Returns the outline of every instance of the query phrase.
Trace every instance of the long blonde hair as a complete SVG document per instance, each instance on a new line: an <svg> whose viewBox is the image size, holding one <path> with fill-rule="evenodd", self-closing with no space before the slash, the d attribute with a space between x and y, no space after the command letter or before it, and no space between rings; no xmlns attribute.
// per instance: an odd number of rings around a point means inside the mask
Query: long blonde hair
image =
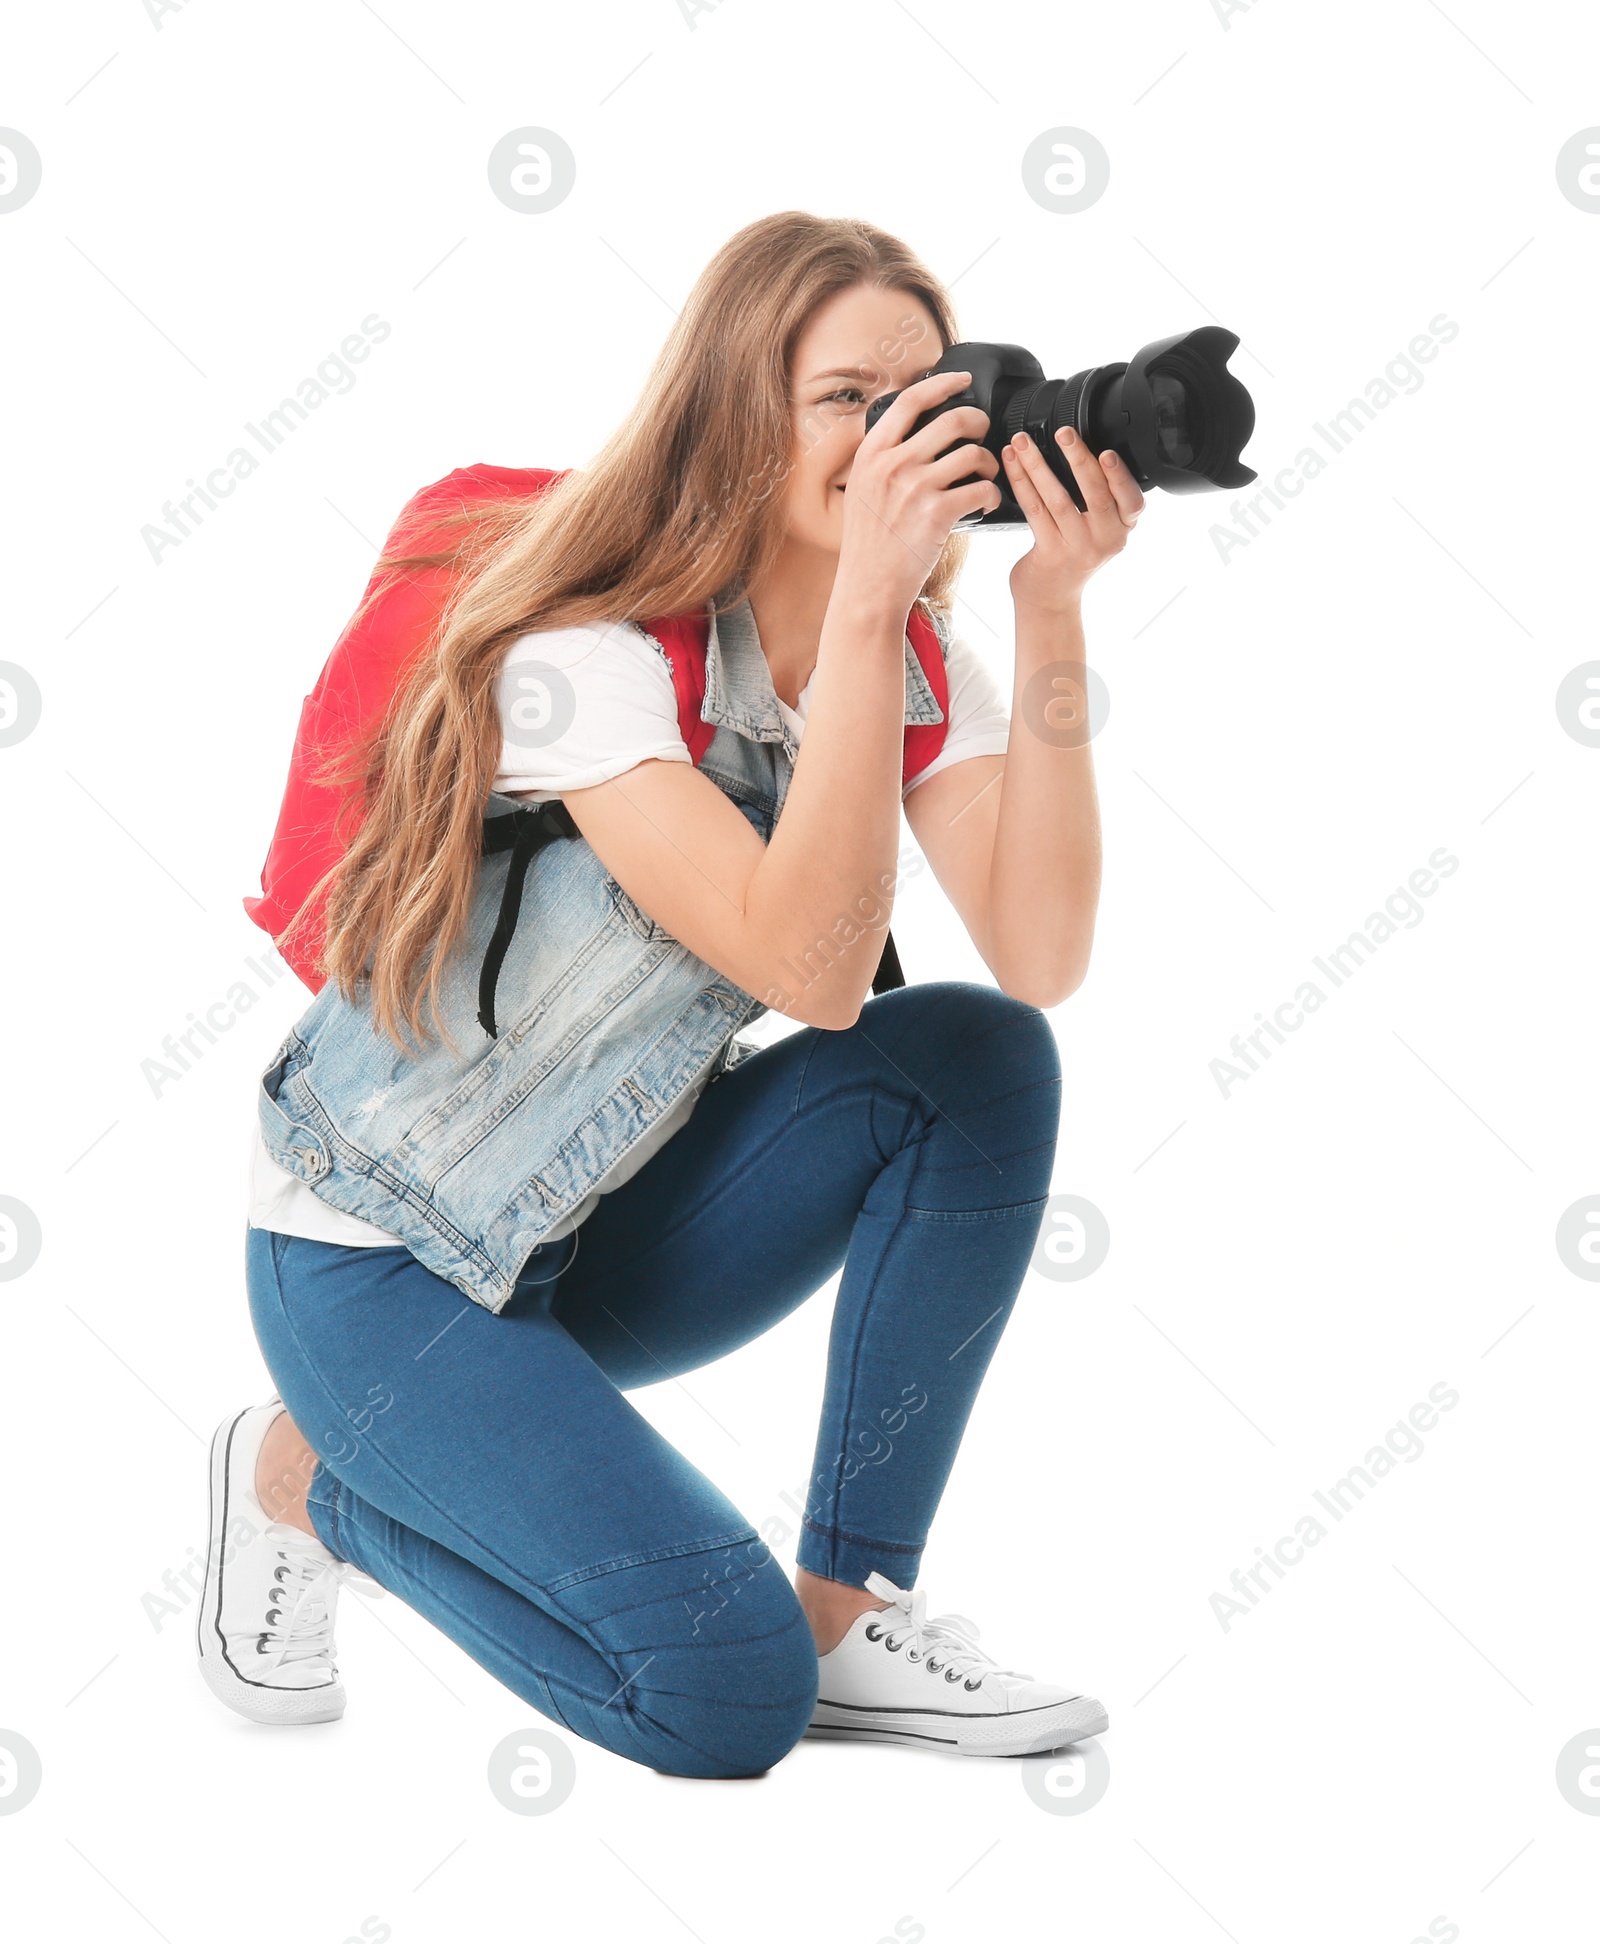
<svg viewBox="0 0 1600 1944"><path fill-rule="evenodd" d="M375 593L399 577L448 568L451 588L431 643L414 659L377 731L330 763L323 774L343 787L347 849L295 918L292 931L327 893L321 971L351 999L366 985L374 1024L408 1052L401 1028L422 1039L436 1023L441 971L466 928L480 866L482 813L503 753L497 685L505 650L528 630L634 621L703 609L716 593L752 582L772 563L785 538L781 488L793 463L795 444L790 365L800 333L821 304L857 284L906 291L933 313L944 347L958 339L953 310L944 288L902 242L866 222L788 211L756 221L731 237L702 272L652 368L639 399L585 472L569 474L536 498L498 501L435 525L428 545L381 558ZM952 535L921 592L928 607L947 612L965 548L965 535Z"/></svg>

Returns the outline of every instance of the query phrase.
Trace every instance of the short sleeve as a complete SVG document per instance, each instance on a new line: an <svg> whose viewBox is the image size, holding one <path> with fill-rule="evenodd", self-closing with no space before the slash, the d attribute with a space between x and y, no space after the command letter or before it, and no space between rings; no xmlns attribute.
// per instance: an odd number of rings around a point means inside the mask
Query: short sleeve
<svg viewBox="0 0 1600 1944"><path fill-rule="evenodd" d="M548 796L599 785L647 760L692 761L681 735L671 674L659 649L632 623L533 631L518 638L507 652L499 681L503 750L493 789L502 794Z"/></svg>
<svg viewBox="0 0 1600 1944"><path fill-rule="evenodd" d="M1007 753L1010 726L1008 709L983 660L962 636L953 636L945 662L949 688L948 728L940 754L907 784L903 795L938 773L975 756Z"/></svg>

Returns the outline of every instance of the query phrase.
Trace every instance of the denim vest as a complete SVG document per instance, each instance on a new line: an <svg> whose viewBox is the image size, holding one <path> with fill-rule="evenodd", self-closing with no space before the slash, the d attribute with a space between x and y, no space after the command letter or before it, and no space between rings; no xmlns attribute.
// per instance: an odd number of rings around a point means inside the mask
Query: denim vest
<svg viewBox="0 0 1600 1944"><path fill-rule="evenodd" d="M463 944L452 954L441 980L439 1015L455 1048L437 1037L410 1058L373 1026L364 993L352 1001L327 984L288 1035L261 1079L259 1110L265 1144L273 1159L331 1206L393 1232L425 1266L495 1313L505 1305L529 1254L555 1222L585 1199L639 1139L701 1075L715 1079L752 1049L733 1036L768 1007L698 958L638 907L581 837L550 844L532 859L518 924L499 975L499 1037L489 1041L476 1020L478 969L497 919L509 861L505 853L484 857ZM699 768L733 801L766 842L784 803L798 746L783 720L747 601L711 619L702 718L717 729ZM942 714L907 639L905 724L937 724ZM517 802L491 794L485 815L506 815ZM948 655L946 622L936 618L941 646Z"/></svg>

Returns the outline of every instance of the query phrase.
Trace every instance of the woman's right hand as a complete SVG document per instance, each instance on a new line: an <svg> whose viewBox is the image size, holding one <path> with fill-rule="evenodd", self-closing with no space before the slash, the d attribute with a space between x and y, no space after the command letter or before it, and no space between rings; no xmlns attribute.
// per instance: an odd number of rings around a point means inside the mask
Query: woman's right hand
<svg viewBox="0 0 1600 1944"><path fill-rule="evenodd" d="M968 387L971 373L943 371L904 388L861 441L852 461L845 492L843 535L835 589L858 590L870 600L891 601L904 613L917 598L956 522L969 513L992 511L1000 505L997 459L979 443L989 427L989 416L974 405L943 412L910 439L904 436L920 414ZM980 477L959 489L953 483L975 473ZM954 439L964 442L945 453Z"/></svg>

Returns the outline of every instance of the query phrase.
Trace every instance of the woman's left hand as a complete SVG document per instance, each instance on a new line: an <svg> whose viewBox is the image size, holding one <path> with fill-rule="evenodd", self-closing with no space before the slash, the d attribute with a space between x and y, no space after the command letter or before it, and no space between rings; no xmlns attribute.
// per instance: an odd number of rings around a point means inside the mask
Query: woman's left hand
<svg viewBox="0 0 1600 1944"><path fill-rule="evenodd" d="M1009 583L1015 603L1037 612L1062 612L1078 605L1084 584L1099 566L1122 550L1144 505L1144 496L1126 466L1110 449L1096 458L1079 435L1065 427L1057 438L1069 461L1086 505L1081 513L1028 434L1019 432L1009 441L1002 454L1007 482L1033 533L1034 545L1013 567Z"/></svg>

